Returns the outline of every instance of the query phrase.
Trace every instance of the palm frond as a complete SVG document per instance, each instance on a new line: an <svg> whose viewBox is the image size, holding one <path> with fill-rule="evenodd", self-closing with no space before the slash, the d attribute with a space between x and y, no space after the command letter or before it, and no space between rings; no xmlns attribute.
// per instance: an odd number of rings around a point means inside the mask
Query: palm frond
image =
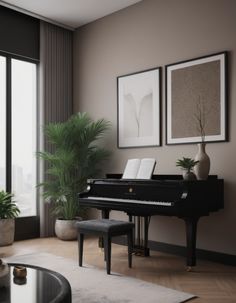
<svg viewBox="0 0 236 303"><path fill-rule="evenodd" d="M63 145L65 134L65 124L63 123L50 123L44 128L44 132L50 143L58 147Z"/></svg>
<svg viewBox="0 0 236 303"><path fill-rule="evenodd" d="M38 185L43 187L43 195L46 200L52 202L54 206L54 214L59 215L65 218L69 217L74 218L79 212L77 197L78 193L84 189L88 178L95 177L99 170L99 166L103 160L107 159L110 153L104 149L97 146L97 141L103 136L111 124L103 119L94 122L86 113L77 113L64 123L52 123L45 127L45 134L49 141L54 147L51 152L41 152L37 153L38 157L47 163L47 167L46 171L47 179Z"/></svg>
<svg viewBox="0 0 236 303"><path fill-rule="evenodd" d="M182 159L178 159L176 162L176 166L183 168L181 169L187 169L185 170L191 171L193 168L199 161L195 161L194 159L183 157Z"/></svg>
<svg viewBox="0 0 236 303"><path fill-rule="evenodd" d="M8 193L2 190L1 192L0 190L0 219L8 219L15 218L19 215L20 211L18 207L13 199L14 195L10 193Z"/></svg>

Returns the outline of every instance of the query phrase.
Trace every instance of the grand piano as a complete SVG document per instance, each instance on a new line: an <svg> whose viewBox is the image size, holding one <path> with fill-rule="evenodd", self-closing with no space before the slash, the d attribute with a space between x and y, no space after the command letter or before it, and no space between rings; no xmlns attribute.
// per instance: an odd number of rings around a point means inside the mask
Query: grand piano
<svg viewBox="0 0 236 303"><path fill-rule="evenodd" d="M207 216L212 212L218 211L224 207L224 181L216 176L209 176L207 180L184 181L181 175L153 175L151 180L133 180L121 179L122 175L116 174L111 174L103 179L92 179L87 181L87 190L79 194L78 200L81 207L96 208L102 211L102 218L109 218L109 214L110 210L124 211L128 214L130 222L135 215L144 219L144 242L143 247L144 251L144 255L149 256L148 241L148 229L151 216L157 215L170 216L174 216L184 220L186 228L186 246L187 250L186 263L189 268L196 265L196 250L197 224L200 217Z"/></svg>

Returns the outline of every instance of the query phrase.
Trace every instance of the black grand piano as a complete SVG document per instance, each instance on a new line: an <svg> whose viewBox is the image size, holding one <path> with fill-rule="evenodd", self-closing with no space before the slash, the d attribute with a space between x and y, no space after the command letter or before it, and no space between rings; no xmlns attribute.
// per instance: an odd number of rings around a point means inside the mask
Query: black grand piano
<svg viewBox="0 0 236 303"><path fill-rule="evenodd" d="M209 176L207 180L188 181L184 181L180 175L153 175L151 180L134 180L121 179L122 175L116 174L110 174L104 179L94 179L88 180L87 190L79 195L78 199L80 206L96 208L102 211L103 218L109 218L109 214L110 210L123 211L127 213L131 222L133 216L144 217L144 255L149 255L148 242L148 228L151 216L156 215L175 216L184 220L186 225L187 266L191 267L196 265L196 247L197 223L200 217L205 216L224 207L224 183L223 179L218 179L217 176Z"/></svg>

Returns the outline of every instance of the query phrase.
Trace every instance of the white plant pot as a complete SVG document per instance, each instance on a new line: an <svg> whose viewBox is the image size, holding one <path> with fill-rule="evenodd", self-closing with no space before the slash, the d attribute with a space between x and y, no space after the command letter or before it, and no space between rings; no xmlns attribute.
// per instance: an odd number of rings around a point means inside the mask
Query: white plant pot
<svg viewBox="0 0 236 303"><path fill-rule="evenodd" d="M3 246L11 245L14 241L15 229L15 219L0 219L0 247Z"/></svg>
<svg viewBox="0 0 236 303"><path fill-rule="evenodd" d="M55 232L57 237L62 240L66 241L73 240L77 239L77 236L78 232L76 226L76 222L79 220L69 220L57 219L55 223Z"/></svg>

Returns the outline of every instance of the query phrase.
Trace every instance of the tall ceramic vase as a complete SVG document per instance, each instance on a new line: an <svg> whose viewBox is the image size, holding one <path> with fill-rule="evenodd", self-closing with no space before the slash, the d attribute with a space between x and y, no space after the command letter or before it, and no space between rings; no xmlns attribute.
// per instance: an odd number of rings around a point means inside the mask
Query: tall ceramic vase
<svg viewBox="0 0 236 303"><path fill-rule="evenodd" d="M198 151L195 157L195 161L199 161L199 163L195 165L194 170L196 176L198 180L206 180L208 177L210 169L210 159L208 155L206 153L205 148L206 144L204 143L199 143L198 146Z"/></svg>

